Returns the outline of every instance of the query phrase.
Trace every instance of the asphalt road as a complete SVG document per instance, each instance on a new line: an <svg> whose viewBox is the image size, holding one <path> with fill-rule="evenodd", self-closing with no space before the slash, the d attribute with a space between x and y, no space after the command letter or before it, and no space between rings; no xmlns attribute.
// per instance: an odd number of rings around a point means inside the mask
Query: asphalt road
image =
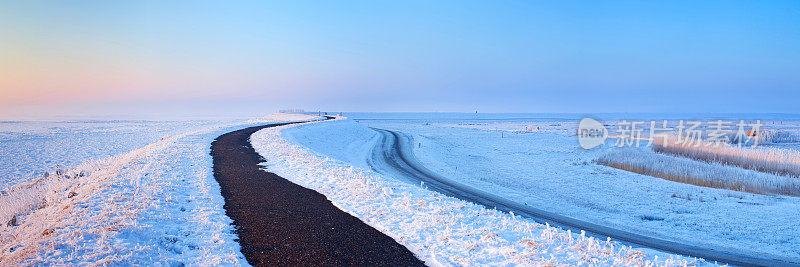
<svg viewBox="0 0 800 267"><path fill-rule="evenodd" d="M417 185L422 184L426 188L440 192L447 195L495 209L520 215L541 223L546 223L575 231L585 230L587 234L602 239L608 237L626 244L645 247L672 253L706 259L708 261L743 266L800 266L800 263L753 253L745 253L715 248L704 247L647 236L625 230L612 228L597 224L564 216L506 199L502 197L446 178L424 167L415 157L412 150L413 142L410 136L401 132L382 129L372 128L381 134L381 139L372 150L368 163L374 171L385 174L402 176L400 178Z"/></svg>
<svg viewBox="0 0 800 267"><path fill-rule="evenodd" d="M280 123L247 128L221 135L211 145L211 155L213 159L213 173L221 188L221 193L225 201L224 208L236 227L242 252L249 263L258 266L425 266L409 250L391 238L354 217L338 209L323 195L295 184L275 174L264 170L260 164L265 161L253 148L249 141L251 135L260 129L288 124Z"/></svg>

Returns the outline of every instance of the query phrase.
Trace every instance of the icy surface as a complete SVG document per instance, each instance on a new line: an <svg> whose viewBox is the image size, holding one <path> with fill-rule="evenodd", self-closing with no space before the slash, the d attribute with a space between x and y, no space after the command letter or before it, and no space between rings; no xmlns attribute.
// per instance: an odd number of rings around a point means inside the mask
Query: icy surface
<svg viewBox="0 0 800 267"><path fill-rule="evenodd" d="M265 129L256 133L251 140L255 148L267 161L267 169L302 186L315 190L327 196L335 205L395 239L431 265L536 265L581 264L602 265L681 265L693 262L684 258L648 250L634 250L616 243L584 237L579 233L570 233L533 222L529 220L453 198L358 167L363 165L370 147L375 142L375 132L348 120L283 127L284 132L279 128Z"/></svg>

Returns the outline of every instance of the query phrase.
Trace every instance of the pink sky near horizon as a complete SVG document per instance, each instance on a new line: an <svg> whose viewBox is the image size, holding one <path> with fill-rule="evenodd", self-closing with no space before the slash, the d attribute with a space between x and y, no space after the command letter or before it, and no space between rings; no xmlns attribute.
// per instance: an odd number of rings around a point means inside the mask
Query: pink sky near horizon
<svg viewBox="0 0 800 267"><path fill-rule="evenodd" d="M800 1L711 1L639 2L635 1L587 2L494 2L474 1L322 2L310 5L297 2L135 1L48 1L32 0L6 3L0 10L0 119L41 118L72 115L93 116L134 116L144 108L154 114L177 112L204 114L249 114L296 108L311 110L406 112L735 112L800 113L795 101L800 95Z"/></svg>

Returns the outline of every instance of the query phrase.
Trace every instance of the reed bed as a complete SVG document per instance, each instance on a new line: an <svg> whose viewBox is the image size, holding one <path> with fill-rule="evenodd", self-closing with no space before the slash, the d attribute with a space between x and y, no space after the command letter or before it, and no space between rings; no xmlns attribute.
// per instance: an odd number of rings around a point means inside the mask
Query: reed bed
<svg viewBox="0 0 800 267"><path fill-rule="evenodd" d="M655 140L652 147L653 151L661 153L674 155L684 157L709 163L719 163L725 165L730 165L752 170L774 174L796 177L800 177L800 152L793 149L784 149L772 147L756 147L732 145L727 143L701 144L697 145L678 142L673 138L668 138L664 140Z"/></svg>
<svg viewBox="0 0 800 267"><path fill-rule="evenodd" d="M704 162L678 156L658 153L649 150L633 148L615 150L602 156L596 160L598 164L673 181L707 187L726 189L760 194L771 195L779 194L783 195L800 196L800 179L791 177L762 172L724 164L717 162Z"/></svg>

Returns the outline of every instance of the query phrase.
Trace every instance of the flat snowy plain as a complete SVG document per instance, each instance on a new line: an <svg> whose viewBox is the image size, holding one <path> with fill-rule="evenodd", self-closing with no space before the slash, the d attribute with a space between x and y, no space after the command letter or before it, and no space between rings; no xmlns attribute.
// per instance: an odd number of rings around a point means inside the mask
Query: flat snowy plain
<svg viewBox="0 0 800 267"><path fill-rule="evenodd" d="M447 177L535 207L583 220L697 245L721 247L748 253L773 255L796 260L800 257L800 198L780 195L768 196L684 184L598 165L592 161L611 150L611 141L599 149L585 150L578 147L574 124L580 117L568 120L560 118L529 118L513 120L490 118L453 119L444 114L413 118L377 118L369 114L359 119L360 114L350 115L364 126L395 130L411 134L415 142L414 153L425 166ZM766 122L773 127L796 129L796 122L780 118L775 122Z"/></svg>
<svg viewBox="0 0 800 267"><path fill-rule="evenodd" d="M0 125L0 150L2 154L0 161L0 190L33 177L39 177L46 171L51 171L61 168L65 170L73 168L87 161L100 160L132 151L158 141L162 138L184 132L188 129L198 129L223 123L219 121L2 121Z"/></svg>
<svg viewBox="0 0 800 267"><path fill-rule="evenodd" d="M485 118L466 113L441 121L442 114L364 114L351 116L360 119L281 127L256 133L253 146L268 160L266 167L292 181L323 193L337 206L391 236L431 265L536 265L559 264L616 265L661 265L710 264L646 249L632 249L617 243L588 238L442 195L369 170L365 160L378 135L365 126L390 128L412 134L418 143L414 151L426 166L448 177L566 215L698 242L795 257L798 250L797 198L765 196L690 186L594 165L590 161L603 150L579 151L570 132L571 115L549 114L547 119L502 115ZM28 264L77 264L248 265L241 254L212 170L208 148L213 139L223 133L267 122L309 120L315 116L278 114L255 120L227 121L176 121L4 122L0 124L1 157L0 216L15 216L15 227L3 220L0 230L0 261L3 265ZM501 123L505 129L495 130Z"/></svg>
<svg viewBox="0 0 800 267"><path fill-rule="evenodd" d="M82 131L93 132L93 125L77 125L72 138L58 139L43 142L40 146L55 144L56 148L41 148L46 151L71 150L65 153L71 155L85 155L83 163L78 156L61 161L58 156L44 155L30 155L26 157L48 159L72 164L60 165L65 169L59 172L47 163L41 172L49 172L48 176L29 180L25 177L13 180L0 197L0 215L14 215L16 226L3 220L0 230L0 265L69 265L85 263L99 264L170 265L247 265L237 243L231 221L225 214L219 187L213 176L209 147L214 138L226 132L268 122L307 120L315 116L280 114L258 119L233 122L185 123L166 123L167 128L145 127L140 137L132 134L131 138L119 138L127 135L109 129L111 135L80 135ZM108 146L118 146L132 151L105 158ZM4 157L13 157L26 150L6 151ZM162 130L174 135L151 137ZM14 169L15 165L4 165L3 169ZM49 125L39 128L60 127ZM32 166L21 164L22 169ZM101 144L98 149L91 144Z"/></svg>

